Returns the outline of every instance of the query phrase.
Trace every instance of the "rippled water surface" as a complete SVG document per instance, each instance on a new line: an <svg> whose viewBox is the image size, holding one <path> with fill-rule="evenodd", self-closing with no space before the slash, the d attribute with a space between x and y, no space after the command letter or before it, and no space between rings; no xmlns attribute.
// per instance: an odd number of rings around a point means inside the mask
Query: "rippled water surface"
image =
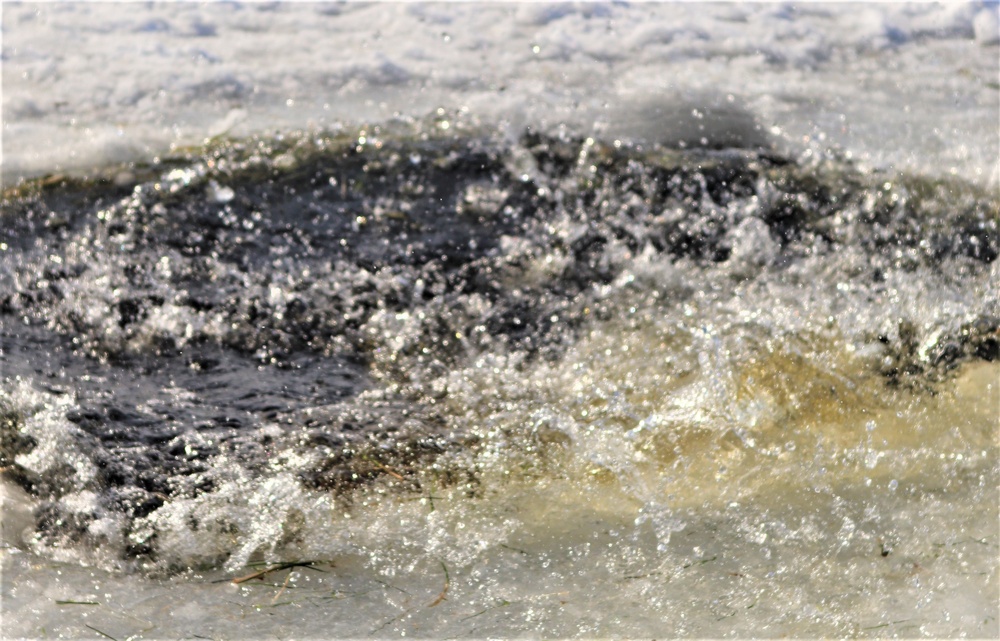
<svg viewBox="0 0 1000 641"><path fill-rule="evenodd" d="M763 148L676 149L528 130L517 140L496 137L443 113L418 127L371 127L338 134L300 134L231 141L84 179L50 176L5 193L0 279L4 509L4 633L19 636L203 637L736 635L997 636L999 317L997 195L961 180L861 171L842 158L804 164Z"/></svg>

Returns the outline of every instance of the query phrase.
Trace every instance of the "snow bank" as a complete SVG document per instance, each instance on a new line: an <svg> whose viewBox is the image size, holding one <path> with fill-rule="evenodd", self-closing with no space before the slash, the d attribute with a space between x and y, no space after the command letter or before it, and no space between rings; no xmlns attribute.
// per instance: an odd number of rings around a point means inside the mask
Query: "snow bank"
<svg viewBox="0 0 1000 641"><path fill-rule="evenodd" d="M817 154L837 149L872 165L906 167L929 173L959 173L982 182L998 181L998 50L997 4L981 3L858 6L843 4L443 4L265 4L231 2L218 4L12 3L3 4L3 159L5 184L27 175L88 168L105 163L153 157L172 146L198 143L207 137L423 116L436 107L466 111L491 126L518 128L528 124L549 129L565 126L613 136L659 136L676 143L698 128L695 111L721 117L722 143L734 118L744 135L733 142L758 142L763 134L778 144ZM758 132L747 139L747 123Z"/></svg>

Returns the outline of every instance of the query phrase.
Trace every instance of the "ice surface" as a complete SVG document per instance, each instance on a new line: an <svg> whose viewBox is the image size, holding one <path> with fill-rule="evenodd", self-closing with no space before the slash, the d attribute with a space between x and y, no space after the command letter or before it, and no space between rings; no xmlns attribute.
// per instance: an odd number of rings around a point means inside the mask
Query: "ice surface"
<svg viewBox="0 0 1000 641"><path fill-rule="evenodd" d="M150 158L172 146L196 143L213 136L421 117L437 107L465 111L517 132L528 122L550 131L564 125L627 136L651 135L683 141L698 129L689 117L672 123L672 105L690 105L707 113L711 122L736 117L755 140L770 137L783 146L820 155L834 149L879 167L914 168L933 175L955 172L982 183L998 182L997 7L994 3L831 5L623 4L496 5L344 4L173 4L122 6L102 3L3 4L3 159L5 185L21 176L90 168L107 162ZM636 118L636 105L651 105L653 115Z"/></svg>

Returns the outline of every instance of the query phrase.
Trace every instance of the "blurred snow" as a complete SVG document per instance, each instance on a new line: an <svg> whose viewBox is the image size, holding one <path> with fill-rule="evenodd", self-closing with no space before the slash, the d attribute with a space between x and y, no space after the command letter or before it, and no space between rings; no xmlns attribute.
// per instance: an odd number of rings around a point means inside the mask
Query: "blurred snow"
<svg viewBox="0 0 1000 641"><path fill-rule="evenodd" d="M438 107L466 111L489 125L517 130L524 125L628 137L659 137L675 143L686 138L692 110L722 114L723 126L735 117L743 134L705 136L710 143L759 142L745 139L747 121L785 149L821 154L833 149L875 166L909 168L928 173L958 173L979 182L1000 182L998 131L999 41L996 3L902 4L588 4L299 4L226 2L205 4L3 3L3 182L48 172L86 169L105 163L152 157L174 145L197 144L207 137L420 117Z"/></svg>

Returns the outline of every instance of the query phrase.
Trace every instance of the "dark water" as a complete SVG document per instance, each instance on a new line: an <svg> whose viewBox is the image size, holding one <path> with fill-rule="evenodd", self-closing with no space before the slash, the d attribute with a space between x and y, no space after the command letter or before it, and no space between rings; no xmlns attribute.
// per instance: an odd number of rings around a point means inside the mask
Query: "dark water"
<svg viewBox="0 0 1000 641"><path fill-rule="evenodd" d="M429 137L372 130L349 136L290 136L227 143L88 179L52 177L27 184L4 195L0 289L3 467L37 502L30 541L36 550L104 548L105 559L158 561L161 530L135 525L171 503L214 492L236 469L246 478L267 479L276 457L303 453L302 461L284 463L305 491L332 491L349 500L351 490L377 481L397 479L399 491L419 494L427 478L416 473L433 468L436 481L474 496L486 490L471 453L499 446L455 406L469 407L448 376L486 358L503 358L516 379L562 360L594 327L612 327L639 309L649 318L668 317L689 303L744 290L756 298L745 309L769 309L767 288L812 280L843 292L842 316L829 316L849 342L871 352L862 368L880 386L931 393L967 360L995 360L1000 354L995 261L1000 252L996 196L961 181L865 173L835 159L808 166L765 149L695 149L686 151L528 132L518 142L475 134ZM538 464L573 436L554 428L506 431L501 442ZM708 365L692 338L677 379ZM902 286L930 294L895 307ZM719 348L735 364L764 353ZM667 265L684 278L643 271L637 265ZM695 311L706 337L719 318ZM186 562L223 562L233 548ZM817 326L793 331L798 337L823 334ZM920 309L919 300L939 301L937 309Z"/></svg>

